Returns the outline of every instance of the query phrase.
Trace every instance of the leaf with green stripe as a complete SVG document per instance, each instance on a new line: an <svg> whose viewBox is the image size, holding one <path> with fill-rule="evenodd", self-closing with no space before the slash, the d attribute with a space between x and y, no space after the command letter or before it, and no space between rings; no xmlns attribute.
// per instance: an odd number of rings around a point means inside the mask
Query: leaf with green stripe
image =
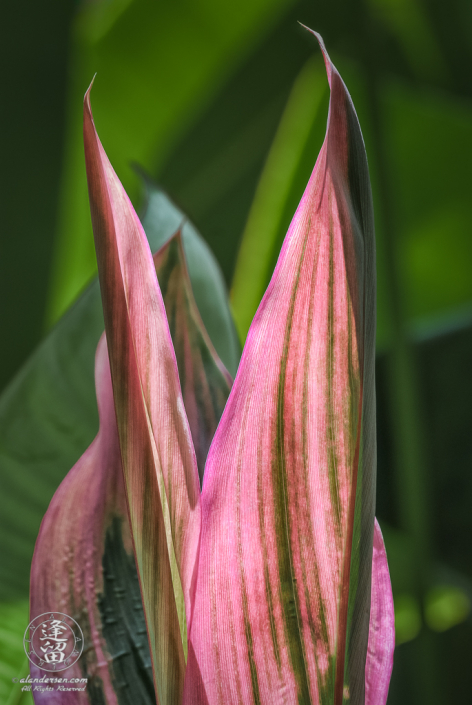
<svg viewBox="0 0 472 705"><path fill-rule="evenodd" d="M31 612L33 616L52 611L60 611L74 617L81 627L85 637L84 655L68 677L88 677L87 693L89 703L100 697L102 702L153 705L155 701L151 661L145 621L129 526L106 343L103 335L96 354L96 384L100 418L100 431L94 442L70 472L56 493L42 524L33 562L31 589ZM216 354L202 323L194 299L186 267L180 231L153 256L173 340L185 404L199 465L203 469L208 449L229 393L231 379ZM37 703L48 702L49 692L36 695ZM70 695L70 702L82 702L83 694ZM182 638L186 640L186 624L180 619ZM26 624L17 636L21 640ZM33 667L34 675L42 674Z"/></svg>
<svg viewBox="0 0 472 705"><path fill-rule="evenodd" d="M160 188L145 175L146 201L142 221L143 227L154 251L161 247L176 231L180 229L189 274L196 303L209 336L220 358L230 373L234 377L238 367L241 349L229 305L227 290L219 264L205 241L193 225Z"/></svg>
<svg viewBox="0 0 472 705"><path fill-rule="evenodd" d="M185 260L182 234L179 230L174 237L154 255L154 262L163 299L170 331L175 351L186 414L188 419L196 455L200 480L202 483L205 464L208 451L228 397L232 383L232 379L219 358L205 329L195 302Z"/></svg>
<svg viewBox="0 0 472 705"><path fill-rule="evenodd" d="M0 497L0 600L27 599L31 561L41 521L55 492L69 470L92 442L99 428L94 387L94 356L104 325L98 280L94 280L49 334L0 397L0 480L3 490ZM234 376L239 360L240 349L230 311L227 294L220 268L210 249L192 224L162 190L147 182L148 197L143 224L152 252L157 252L180 227L193 292L199 312L213 344L226 367Z"/></svg>
<svg viewBox="0 0 472 705"><path fill-rule="evenodd" d="M113 393L130 524L148 631L158 705L174 705L180 701L184 681L186 640L181 633L179 624L180 604L184 605L184 624L190 619L193 577L198 553L201 515L199 476L189 425L185 412L175 356L163 302L150 249L142 226L100 143L93 121L88 90L84 104L84 144L88 185L113 389Z"/></svg>
<svg viewBox="0 0 472 705"><path fill-rule="evenodd" d="M330 60L319 35L331 91L328 124L325 140L311 177L288 232L273 277L250 328L238 373L208 456L202 495L202 529L195 602L189 637L189 657L184 694L184 705L207 705L286 703L333 705L366 703L366 659L371 680L391 672L392 641L369 639L371 580L375 596L374 625L393 623L393 609L373 554L376 460L374 355L375 351L375 244L371 192L364 144L355 109L343 81ZM369 705L384 705L387 691L368 682Z"/></svg>
<svg viewBox="0 0 472 705"><path fill-rule="evenodd" d="M151 659L127 513L125 492L106 341L104 334L97 349L95 373L100 422L100 430L94 441L68 474L56 492L42 522L32 562L30 606L32 619L47 612L61 612L75 618L84 634L83 655L66 673L67 678L88 678L86 692L55 693L54 697L63 697L68 704L97 701L109 704L129 702L126 694L133 692L135 702L141 705L155 705ZM35 705L49 704L52 694L46 690L35 692ZM31 677L40 678L45 672L31 663Z"/></svg>

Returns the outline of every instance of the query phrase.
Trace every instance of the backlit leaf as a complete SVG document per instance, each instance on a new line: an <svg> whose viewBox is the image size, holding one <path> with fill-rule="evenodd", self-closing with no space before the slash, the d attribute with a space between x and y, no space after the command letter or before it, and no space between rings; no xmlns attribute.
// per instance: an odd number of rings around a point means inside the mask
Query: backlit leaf
<svg viewBox="0 0 472 705"><path fill-rule="evenodd" d="M189 277L187 271L182 243L181 231L153 256L177 361L184 403L195 449L200 479L202 481L207 454L230 391L232 380L217 355L202 323L193 295Z"/></svg>
<svg viewBox="0 0 472 705"><path fill-rule="evenodd" d="M375 520L373 546L371 600L368 647L365 671L366 692L365 705L386 705L393 663L393 653L395 645L395 619L393 598L386 553L381 531L377 520Z"/></svg>
<svg viewBox="0 0 472 705"><path fill-rule="evenodd" d="M58 610L74 617L83 629L86 640L85 655L79 664L89 679L87 693L91 702L99 694L107 704L131 696L134 704L154 703L151 659L126 507L126 501L105 339L99 343L96 359L96 382L101 422L98 436L61 485L53 499L43 522L34 557L31 590L31 616ZM200 319L193 297L179 233L159 250L154 259L173 339L186 408L202 469L206 455L230 388L228 374L217 357ZM77 677L82 671L77 667Z"/></svg>
<svg viewBox="0 0 472 705"><path fill-rule="evenodd" d="M88 91L84 105L84 141L91 210L108 345L113 390L130 522L148 629L157 695L160 705L180 702L185 668L185 638L181 638L178 613L183 599L187 620L190 616L190 593L198 547L200 520L200 492L196 459L181 392L176 362L165 311L150 250L140 222L105 154L94 127Z"/></svg>
<svg viewBox="0 0 472 705"><path fill-rule="evenodd" d="M93 373L95 353L104 325L98 280L94 280L57 324L0 397L0 478L3 491L0 496L0 598L6 600L27 599L31 560L41 521L55 491L70 469L92 442L98 430L98 421ZM202 318L212 340L228 369L235 374L239 360L239 345L229 309L227 294L219 266L204 240L185 216L163 192L148 184L148 204L144 218L144 226L152 252L162 247L181 226L192 289Z"/></svg>
<svg viewBox="0 0 472 705"><path fill-rule="evenodd" d="M314 170L288 232L274 274L250 329L238 373L207 460L202 498L202 533L195 606L190 630L189 657L184 703L314 703L340 705L345 701L365 705L365 666L368 646L376 472L374 362L375 333L375 249L372 204L366 155L358 120L348 92L319 39L324 54L331 94L327 134Z"/></svg>
<svg viewBox="0 0 472 705"><path fill-rule="evenodd" d="M207 244L192 224L160 188L145 177L146 195L146 205L141 221L153 251L159 248L180 228L182 235L182 241L195 300L207 332L220 358L232 376L236 374L240 356L240 347L228 302L228 296L222 273L217 261Z"/></svg>

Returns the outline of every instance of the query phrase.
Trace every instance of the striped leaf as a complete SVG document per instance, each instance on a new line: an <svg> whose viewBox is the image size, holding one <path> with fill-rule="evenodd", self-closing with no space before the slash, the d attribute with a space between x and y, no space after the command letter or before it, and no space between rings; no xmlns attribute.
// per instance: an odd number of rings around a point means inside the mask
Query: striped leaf
<svg viewBox="0 0 472 705"><path fill-rule="evenodd" d="M92 442L98 431L98 418L93 373L96 348L104 327L102 307L98 279L94 279L72 307L55 326L0 396L0 485L3 491L0 499L0 601L28 600L31 561L41 521L56 490L72 466ZM222 274L209 247L189 220L163 192L147 184L147 206L143 224L152 252L159 250L182 224L182 236L194 295L205 326L224 364L235 373L240 355Z"/></svg>
<svg viewBox="0 0 472 705"><path fill-rule="evenodd" d="M158 705L174 705L180 701L185 669L185 624L190 615L190 594L198 547L200 528L200 491L197 465L190 430L185 412L173 347L151 253L144 232L131 204L107 158L94 127L88 90L84 104L84 138L87 176L109 355L114 398L130 523L148 630Z"/></svg>
<svg viewBox="0 0 472 705"><path fill-rule="evenodd" d="M272 280L253 321L233 388L208 456L202 495L202 532L195 602L191 626L184 703L213 705L283 703L333 705L365 703L365 669L368 644L374 522L376 460L374 355L375 333L375 247L371 192L364 144L356 113L347 89L328 56L319 35L331 91L327 133L318 160L288 232Z"/></svg>
<svg viewBox="0 0 472 705"><path fill-rule="evenodd" d="M229 305L228 294L221 269L211 249L185 214L179 210L167 195L146 176L143 176L145 191L145 207L141 219L145 231L153 251L164 245L177 230L181 229L182 241L193 292L198 309L208 334L221 360L232 376L236 374L241 352L239 341Z"/></svg>
<svg viewBox="0 0 472 705"><path fill-rule="evenodd" d="M99 432L92 444L68 474L55 494L42 523L32 563L30 608L32 619L49 611L66 613L78 622L84 635L84 651L79 661L65 672L67 678L88 678L87 692L53 693L47 691L34 693L36 705L54 702L71 704L101 702L110 705L133 702L142 705L155 705L151 659L127 513L125 493L106 341L104 334L97 349L95 373L100 422ZM31 677L45 676L44 671L31 664Z"/></svg>
<svg viewBox="0 0 472 705"><path fill-rule="evenodd" d="M185 408L195 449L200 479L202 481L207 454L228 397L232 382L231 378L219 358L204 327L194 299L185 261L181 232L180 231L153 257L164 302L171 335L174 346Z"/></svg>
<svg viewBox="0 0 472 705"><path fill-rule="evenodd" d="M96 355L96 384L100 415L100 430L97 438L61 484L43 521L34 556L31 583L31 616L57 610L75 617L83 629L86 641L85 655L75 669L77 677L89 677L87 703L100 696L105 703L126 702L142 705L152 705L155 701L150 652L129 526L106 343L103 335ZM214 351L196 308L188 276L180 236L179 232L153 257L174 344L185 404L201 467L228 395L231 382L228 374ZM48 702L51 693L37 694L37 702ZM70 695L72 702L80 702L83 694Z"/></svg>

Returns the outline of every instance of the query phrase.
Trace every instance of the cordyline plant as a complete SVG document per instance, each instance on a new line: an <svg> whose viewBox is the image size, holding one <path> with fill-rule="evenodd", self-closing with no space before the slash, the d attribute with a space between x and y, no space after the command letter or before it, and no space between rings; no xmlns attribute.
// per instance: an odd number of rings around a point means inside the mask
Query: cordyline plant
<svg viewBox="0 0 472 705"><path fill-rule="evenodd" d="M376 452L374 359L375 329L375 251L372 203L365 148L356 113L347 89L316 34L323 51L331 93L327 133L316 165L289 229L273 277L253 321L234 383L218 358L198 313L188 276L180 231L152 257L141 223L110 164L94 128L88 90L84 107L85 156L106 331L98 346L95 371L100 424L98 436L60 486L43 521L34 556L31 583L31 616L59 610L76 618L85 633L85 654L64 675L89 678L85 692L34 692L36 703L158 703L162 705L297 705L386 704L394 647L393 604L384 544L375 518Z"/></svg>

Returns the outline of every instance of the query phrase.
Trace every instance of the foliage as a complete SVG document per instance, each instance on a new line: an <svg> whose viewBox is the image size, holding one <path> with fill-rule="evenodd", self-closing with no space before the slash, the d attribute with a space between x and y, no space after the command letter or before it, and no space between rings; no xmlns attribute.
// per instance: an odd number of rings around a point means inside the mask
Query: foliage
<svg viewBox="0 0 472 705"><path fill-rule="evenodd" d="M393 601L383 539L375 517L376 437L375 400L375 240L369 176L362 134L352 101L318 34L332 95L325 141L282 248L275 272L252 324L233 386L204 328L193 297L179 230L153 257L142 226L100 143L92 117L89 88L84 101L84 139L88 184L106 333L97 349L95 375L100 424L98 435L58 488L42 522L31 567L31 615L60 611L81 621L85 647L82 664L71 663L69 675L87 675L87 700L110 702L130 696L143 703L152 700L151 671L157 703L221 703L223 690L228 701L262 702L284 700L338 704L347 697L355 704L386 705L394 647ZM35 702L46 702L48 695L35 691ZM55 649L44 660L65 658ZM39 676L42 664L32 663L32 675Z"/></svg>
<svg viewBox="0 0 472 705"><path fill-rule="evenodd" d="M363 126L373 183L378 243L379 295L378 340L379 485L377 502L391 565L393 586L400 604L405 595L414 606L412 621L423 626L419 638L398 648L391 702L442 702L441 689L457 702L468 698L467 667L472 632L467 622L435 638L436 665L417 648L426 630L415 580L410 529L404 518L398 433L392 423L394 390L401 386L390 365L393 328L390 292L385 290L385 269L392 257L385 240L394 242L397 288L404 303L400 316L418 362L411 375L417 392L425 461L426 501L433 565L426 582L455 583L466 595L472 570L468 541L472 495L469 469L471 460L470 293L470 161L467 157L470 138L472 85L470 81L470 14L465 4L376 2L336 2L323 5L301 2L257 16L238 4L238 39L226 54L223 41L217 51L218 76L200 84L174 121L180 126L168 155L158 150L149 138L147 152L120 148L125 131L129 140L137 139L139 130L122 128L113 156L121 178L136 198L127 161L139 159L190 213L216 253L228 283L232 278L236 252L257 183L294 81L313 52L297 28L296 19L318 27L330 40L336 60L350 88ZM44 319L64 307L94 268L84 182L77 192L77 215L68 229L61 215L60 236L55 240L58 201L64 211L70 207L59 194L72 194L84 167L79 150L77 115L84 90L100 56L99 81L112 105L121 105L109 119L95 103L104 131L118 119L136 73L123 74L122 66L139 56L139 47L152 58L138 70L143 75L129 108L154 100L157 71L161 71L159 101L149 105L149 127L142 132L145 143L158 114L178 83L170 69L176 63L194 67L197 61L193 42L182 43L157 69L139 26L147 28L153 47L163 46L171 25L148 13L151 3L89 3L85 22L73 2L51 12L42 7L11 4L4 14L5 92L11 97L5 118L4 185L2 260L2 329L7 343L2 348L2 378L5 384L39 340ZM7 498L2 508L2 547L11 567L2 576L2 595L25 596L30 547L25 553L23 541L31 515L38 521L59 479L34 484L25 462L13 466L1 456L2 482ZM311 170L309 151L317 152L323 138L326 97L318 112L308 145L292 183L277 237L280 243ZM190 17L181 4L165 10L179 36L183 15L195 27L196 5ZM61 300L58 273L70 254L69 294ZM94 426L62 467L63 474L90 442L98 422L95 415ZM92 354L88 358L88 420L93 419ZM420 670L410 665L424 662L428 680L440 677L426 697ZM373 118L372 93L378 96L377 127ZM148 20L140 25L131 19L133 10ZM212 15L226 24L228 9ZM68 405L65 418L74 417L74 406ZM387 193L379 186L387 173ZM69 428L78 435L81 425L73 423ZM54 269L54 286L48 275Z"/></svg>

